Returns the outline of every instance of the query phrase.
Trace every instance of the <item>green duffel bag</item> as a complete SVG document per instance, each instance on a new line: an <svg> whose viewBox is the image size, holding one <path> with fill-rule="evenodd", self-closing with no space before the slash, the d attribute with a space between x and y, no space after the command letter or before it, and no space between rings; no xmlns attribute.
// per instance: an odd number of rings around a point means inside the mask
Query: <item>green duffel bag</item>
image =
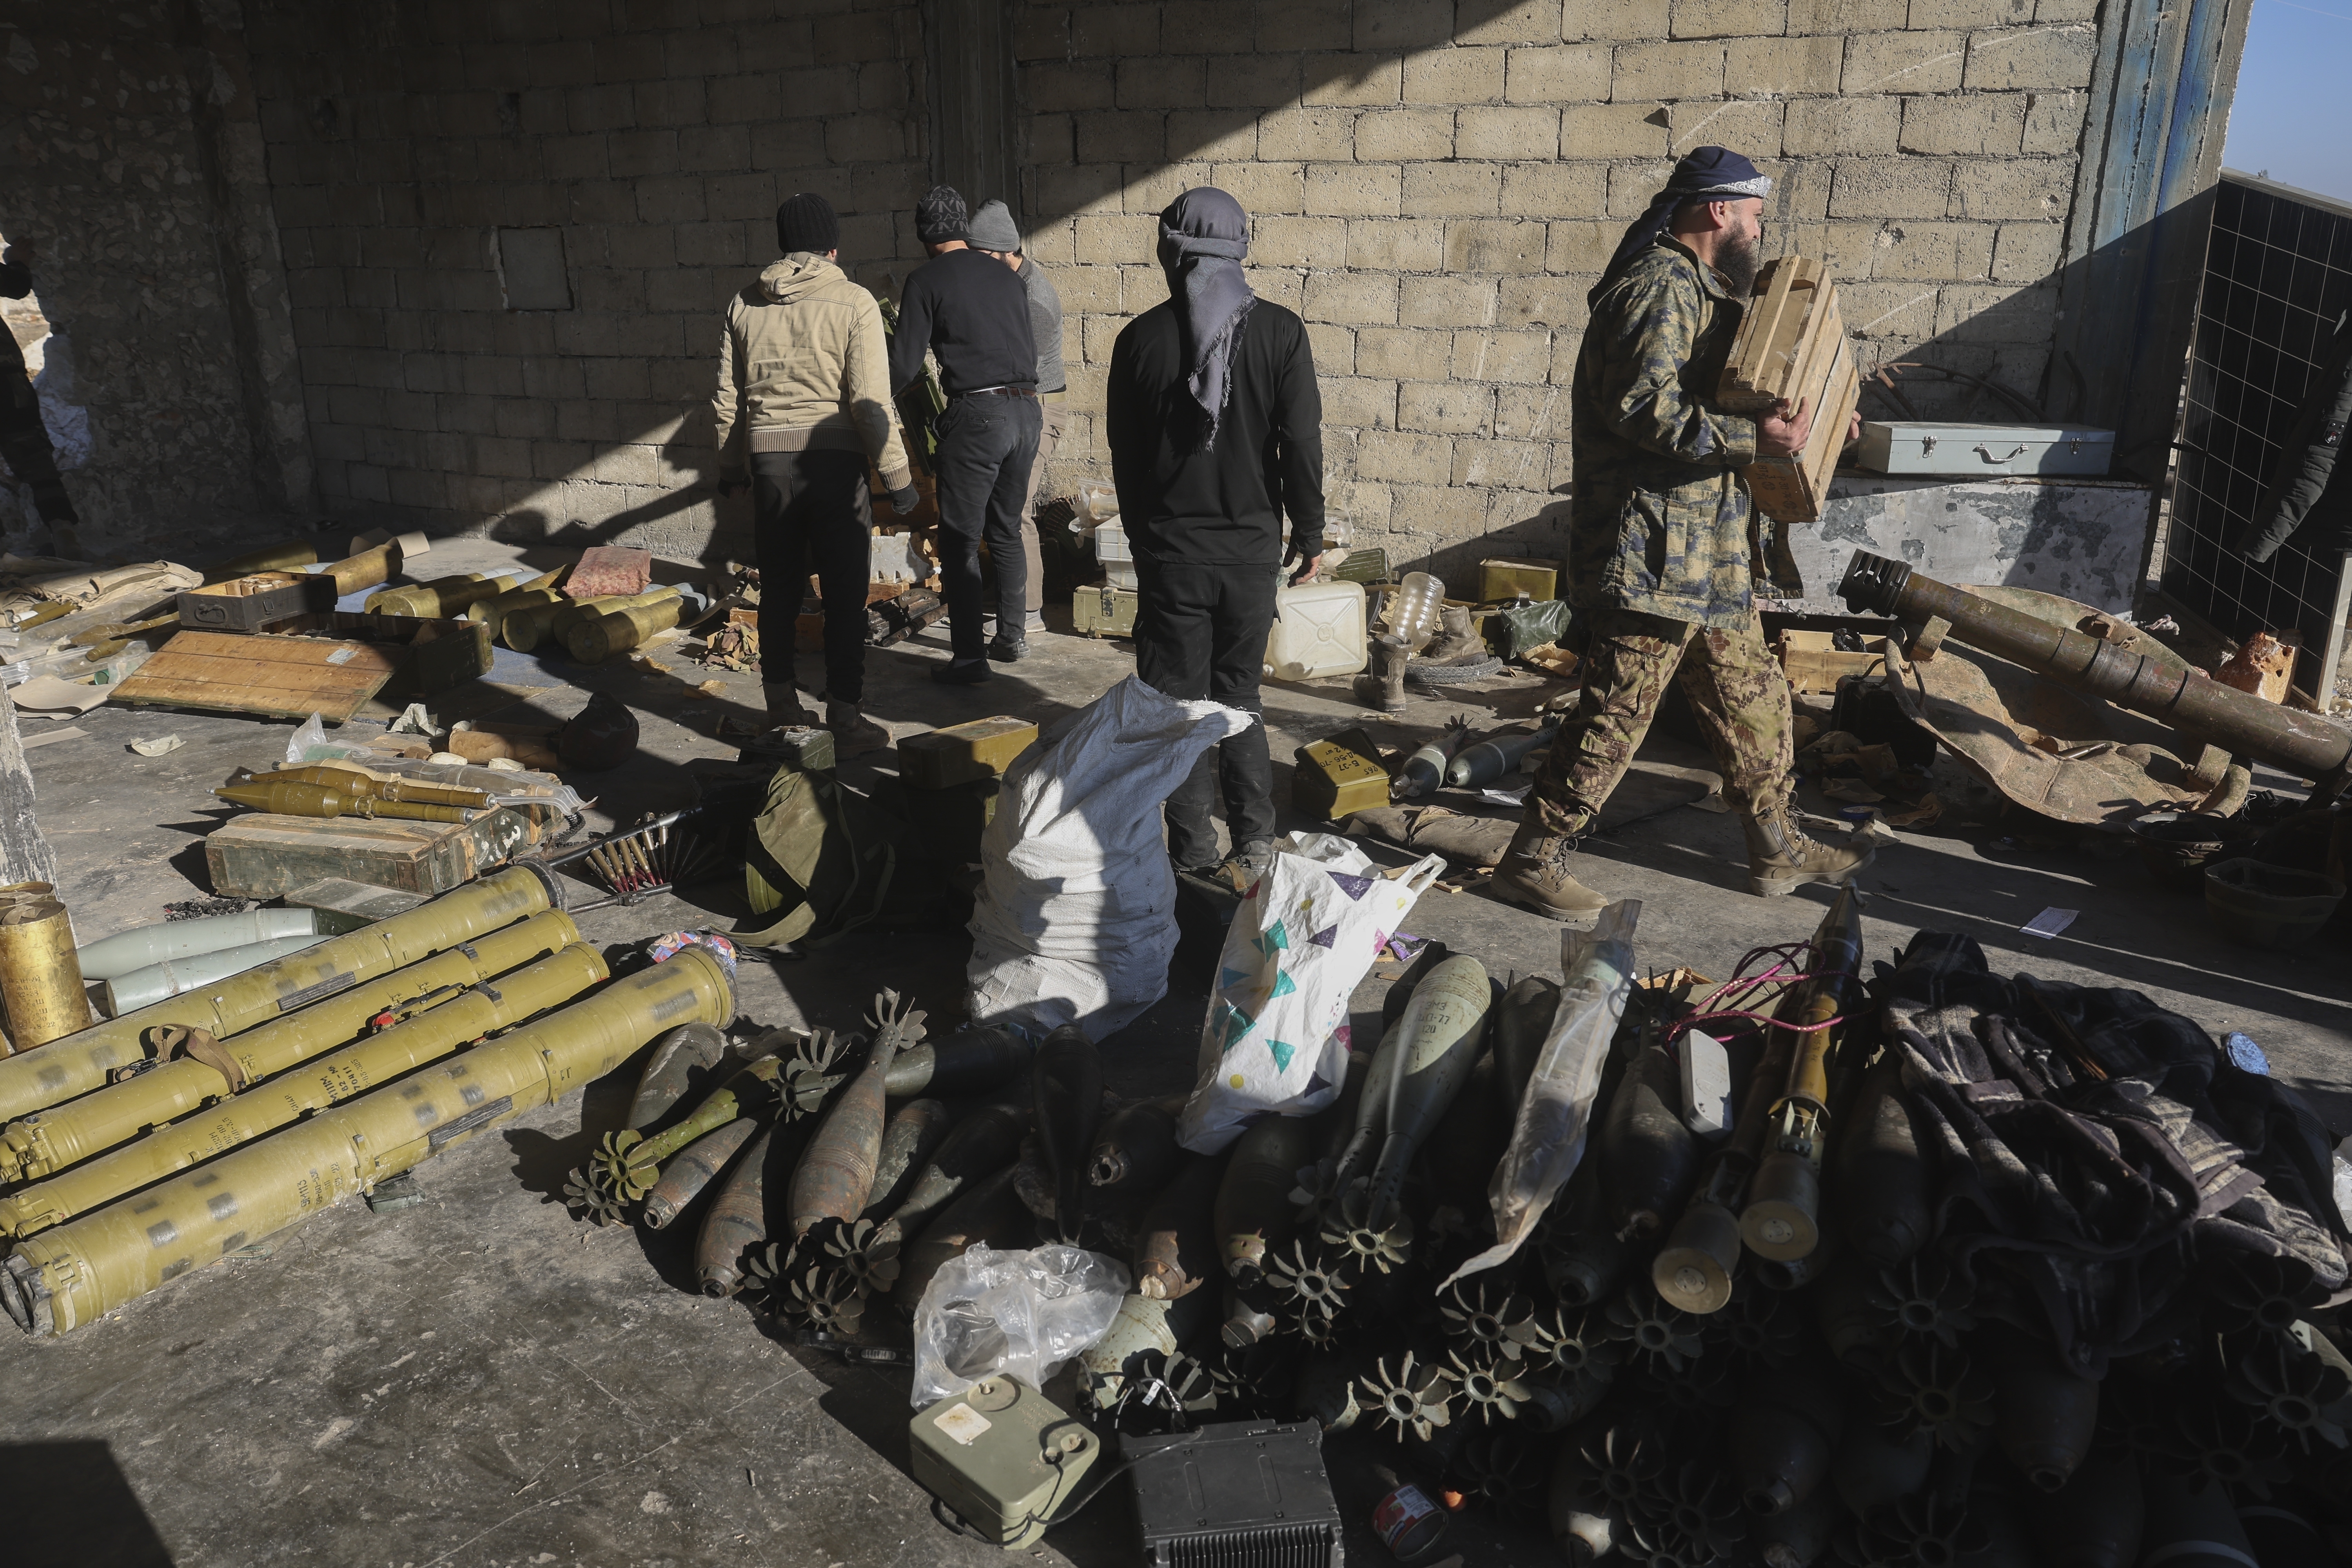
<svg viewBox="0 0 2352 1568"><path fill-rule="evenodd" d="M745 844L745 885L753 920L766 919L767 924L730 933L745 946L819 945L852 931L918 929L940 924L947 913L941 878L911 872L919 863L908 852L908 826L832 776L785 766L776 771Z"/></svg>

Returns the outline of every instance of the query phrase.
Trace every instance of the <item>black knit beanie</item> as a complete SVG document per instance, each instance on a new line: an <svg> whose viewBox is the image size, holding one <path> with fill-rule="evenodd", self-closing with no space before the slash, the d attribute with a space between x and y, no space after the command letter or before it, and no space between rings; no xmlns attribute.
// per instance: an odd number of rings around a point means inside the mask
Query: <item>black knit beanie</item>
<svg viewBox="0 0 2352 1568"><path fill-rule="evenodd" d="M776 211L777 239L782 254L803 252L822 256L839 247L840 225L834 207L823 195L812 193L798 193L786 199Z"/></svg>
<svg viewBox="0 0 2352 1568"><path fill-rule="evenodd" d="M918 237L925 245L968 239L969 212L963 197L951 185L935 185L919 200L916 209Z"/></svg>

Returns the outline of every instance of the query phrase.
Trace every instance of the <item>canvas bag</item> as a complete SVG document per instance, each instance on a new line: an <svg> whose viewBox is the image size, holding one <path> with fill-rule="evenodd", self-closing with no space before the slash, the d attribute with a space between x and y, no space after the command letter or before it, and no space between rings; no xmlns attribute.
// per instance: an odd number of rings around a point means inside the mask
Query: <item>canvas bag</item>
<svg viewBox="0 0 2352 1568"><path fill-rule="evenodd" d="M1238 1137L1249 1121L1266 1113L1307 1116L1333 1103L1344 1079L1350 1038L1345 1026L1351 995L1379 952L1418 898L1446 869L1444 858L1433 853L1397 876L1387 876L1349 841L1333 835L1295 834L1277 847L1267 872L1246 892L1228 931L1202 1034L1198 1083L1180 1115L1179 1142L1202 1154L1219 1152Z"/></svg>
<svg viewBox="0 0 2352 1568"><path fill-rule="evenodd" d="M756 947L815 943L866 926L902 929L935 922L941 910L935 879L907 876L906 827L880 807L828 776L786 766L777 770L745 842L745 890L754 917L771 917L765 926L739 929L732 936L740 944Z"/></svg>

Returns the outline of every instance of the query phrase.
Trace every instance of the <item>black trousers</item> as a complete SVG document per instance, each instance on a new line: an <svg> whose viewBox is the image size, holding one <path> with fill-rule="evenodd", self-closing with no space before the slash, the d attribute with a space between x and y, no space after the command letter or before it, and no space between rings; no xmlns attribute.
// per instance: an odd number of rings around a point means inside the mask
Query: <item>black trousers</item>
<svg viewBox="0 0 2352 1568"><path fill-rule="evenodd" d="M79 520L56 466L53 447L40 416L37 396L30 383L15 374L4 378L14 384L0 385L0 457L16 479L31 488L38 515L47 522L78 523Z"/></svg>
<svg viewBox="0 0 2352 1568"><path fill-rule="evenodd" d="M1188 700L1208 699L1255 714L1261 714L1260 684L1266 645L1277 605L1275 568L1159 563L1138 556L1139 599L1135 634L1138 675L1163 695ZM1262 721L1210 750L1165 804L1170 858L1180 869L1212 866L1220 859L1211 813L1213 797L1222 794L1233 849L1273 837L1272 769L1266 732Z"/></svg>
<svg viewBox="0 0 2352 1568"><path fill-rule="evenodd" d="M809 451L751 454L755 542L761 578L761 641L764 680L775 685L793 680L796 623L811 571L819 577L824 620L826 698L853 705L861 700L866 630L872 516L866 456L844 449Z"/></svg>
<svg viewBox="0 0 2352 1568"><path fill-rule="evenodd" d="M970 664L984 658L984 608L979 549L984 537L996 582L996 617L1000 636L1020 637L1025 624L1026 550L1024 504L1043 421L1035 398L983 394L953 397L935 423L937 492L941 519L939 540L950 625L953 664Z"/></svg>

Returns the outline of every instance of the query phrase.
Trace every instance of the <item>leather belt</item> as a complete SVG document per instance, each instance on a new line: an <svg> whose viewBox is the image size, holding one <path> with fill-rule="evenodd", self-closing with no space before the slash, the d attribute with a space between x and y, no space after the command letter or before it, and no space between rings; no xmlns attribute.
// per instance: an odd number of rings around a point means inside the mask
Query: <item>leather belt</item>
<svg viewBox="0 0 2352 1568"><path fill-rule="evenodd" d="M1034 397L1038 395L1033 388L999 386L971 390L953 395L960 397L964 396L994 395L1011 397Z"/></svg>

